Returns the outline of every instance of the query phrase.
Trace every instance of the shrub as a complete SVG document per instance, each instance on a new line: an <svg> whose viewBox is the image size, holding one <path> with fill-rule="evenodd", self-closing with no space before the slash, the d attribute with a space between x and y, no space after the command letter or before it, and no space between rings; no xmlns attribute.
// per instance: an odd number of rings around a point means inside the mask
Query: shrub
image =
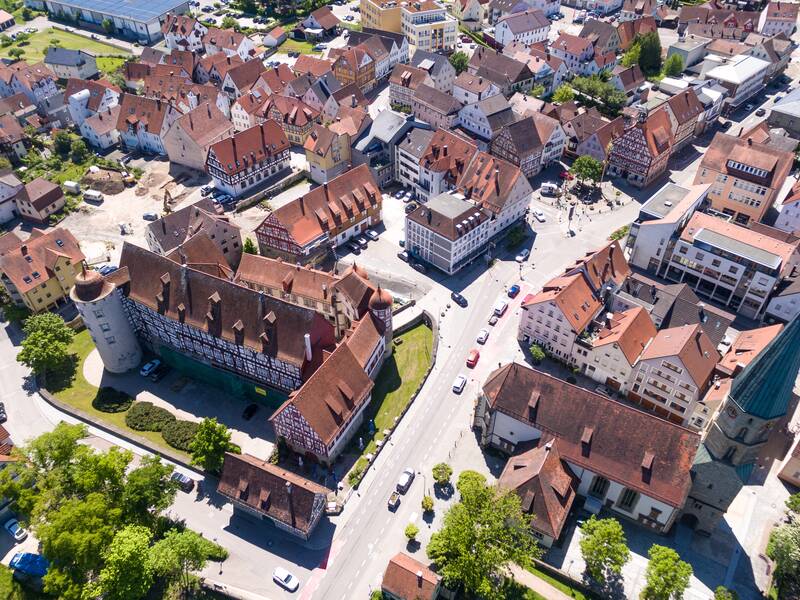
<svg viewBox="0 0 800 600"><path fill-rule="evenodd" d="M414 523L407 525L404 532L406 537L409 541L415 541L416 537L419 533L419 529Z"/></svg>
<svg viewBox="0 0 800 600"><path fill-rule="evenodd" d="M109 413L118 413L127 411L131 406L133 402L133 398L126 393L110 387L101 387L98 391L91 405L99 411Z"/></svg>
<svg viewBox="0 0 800 600"><path fill-rule="evenodd" d="M421 502L421 507L424 512L429 512L433 511L434 506L434 502L432 497L425 495Z"/></svg>
<svg viewBox="0 0 800 600"><path fill-rule="evenodd" d="M545 359L545 353L543 349L536 344L530 345L530 351L533 363L538 364Z"/></svg>
<svg viewBox="0 0 800 600"><path fill-rule="evenodd" d="M167 410L156 406L149 402L134 402L125 416L125 423L133 429L141 431L154 431L158 432L162 431L165 425L176 420L175 416Z"/></svg>
<svg viewBox="0 0 800 600"><path fill-rule="evenodd" d="M200 424L193 422L175 419L165 424L161 432L164 439L169 445L179 450L187 452L190 450L189 446L197 431Z"/></svg>
<svg viewBox="0 0 800 600"><path fill-rule="evenodd" d="M227 559L230 553L222 546L210 540L204 540L204 551L208 559L217 562L221 562Z"/></svg>
<svg viewBox="0 0 800 600"><path fill-rule="evenodd" d="M432 469L432 474L435 482L438 484L443 486L449 484L453 471L452 467L446 463L442 462L435 465Z"/></svg>
<svg viewBox="0 0 800 600"><path fill-rule="evenodd" d="M351 470L348 475L348 482L352 487L356 487L361 480L369 464L367 460L362 456L356 463Z"/></svg>

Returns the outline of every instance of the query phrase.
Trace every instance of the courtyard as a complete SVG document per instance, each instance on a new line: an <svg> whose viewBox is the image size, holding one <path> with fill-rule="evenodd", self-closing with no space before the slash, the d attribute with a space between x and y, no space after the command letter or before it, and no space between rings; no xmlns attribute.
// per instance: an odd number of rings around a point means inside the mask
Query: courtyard
<svg viewBox="0 0 800 600"><path fill-rule="evenodd" d="M85 36L54 28L50 28L33 33L24 42L13 42L9 45L0 49L0 57L7 58L11 49L18 48L24 50L23 59L30 63L38 62L44 60L47 48L53 45L72 50L83 50L96 56L98 69L105 74L114 72L124 64L125 58L131 54L123 49Z"/></svg>

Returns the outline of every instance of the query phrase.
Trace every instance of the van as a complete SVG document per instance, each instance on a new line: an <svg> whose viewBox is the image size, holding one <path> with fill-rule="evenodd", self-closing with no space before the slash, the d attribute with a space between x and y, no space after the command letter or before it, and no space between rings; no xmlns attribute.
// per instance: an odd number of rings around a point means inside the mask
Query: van
<svg viewBox="0 0 800 600"><path fill-rule="evenodd" d="M70 193L76 194L80 193L80 186L78 182L72 181L64 181L63 186L66 191Z"/></svg>
<svg viewBox="0 0 800 600"><path fill-rule="evenodd" d="M93 190L88 190L83 193L83 199L87 202L99 203L103 202L104 198L103 193Z"/></svg>
<svg viewBox="0 0 800 600"><path fill-rule="evenodd" d="M555 184L550 182L546 182L541 185L540 190L540 194L548 196L555 196L559 195L559 187Z"/></svg>
<svg viewBox="0 0 800 600"><path fill-rule="evenodd" d="M504 300L500 298L495 305L493 310L494 314L498 316L502 316L506 311L508 307L508 303Z"/></svg>

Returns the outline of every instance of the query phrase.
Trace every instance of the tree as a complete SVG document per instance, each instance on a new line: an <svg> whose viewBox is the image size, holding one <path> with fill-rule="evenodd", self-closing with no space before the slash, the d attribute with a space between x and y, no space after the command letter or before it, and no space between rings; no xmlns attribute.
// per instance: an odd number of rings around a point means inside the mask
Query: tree
<svg viewBox="0 0 800 600"><path fill-rule="evenodd" d="M602 178L603 172L603 163L589 155L582 155L575 160L568 171L575 176L581 182L588 180L596 184Z"/></svg>
<svg viewBox="0 0 800 600"><path fill-rule="evenodd" d="M18 60L25 54L25 50L21 48L17 47L13 48L11 48L8 52L9 57L14 58L12 59Z"/></svg>
<svg viewBox="0 0 800 600"><path fill-rule="evenodd" d="M23 21L29 21L33 18L33 14L31 9L26 6L22 8L21 15Z"/></svg>
<svg viewBox="0 0 800 600"><path fill-rule="evenodd" d="M738 600L738 595L735 591L729 590L723 586L718 586L715 590L714 596L714 600Z"/></svg>
<svg viewBox="0 0 800 600"><path fill-rule="evenodd" d="M529 349L533 363L537 365L541 363L546 357L544 350L537 344L532 344Z"/></svg>
<svg viewBox="0 0 800 600"><path fill-rule="evenodd" d="M800 588L800 522L792 521L776 528L772 531L766 551L767 555L775 564L774 578L779 592L779 597L792 597L790 591Z"/></svg>
<svg viewBox="0 0 800 600"><path fill-rule="evenodd" d="M5 48L6 47L10 46L13 42L13 41L10 36L6 34L2 34L1 36L0 34L0 46Z"/></svg>
<svg viewBox="0 0 800 600"><path fill-rule="evenodd" d="M621 526L617 520L612 518L598 519L594 515L581 526L582 536L580 542L581 551L590 577L599 583L604 584L609 574L620 575L623 565L630 559L630 552L626 544L626 539Z"/></svg>
<svg viewBox="0 0 800 600"><path fill-rule="evenodd" d="M103 555L105 564L99 574L98 580L91 587L93 593L107 600L139 600L147 594L153 582L153 571L149 557L150 543L153 535L147 527L129 525L118 532Z"/></svg>
<svg viewBox="0 0 800 600"><path fill-rule="evenodd" d="M205 418L201 423L190 445L190 449L192 456L192 463L200 466L210 472L219 473L222 467L225 452L231 449L231 434L225 425L217 422L216 418Z"/></svg>
<svg viewBox="0 0 800 600"><path fill-rule="evenodd" d="M682 57L677 54L673 54L666 59L663 66L663 75L672 77L677 76L684 70L684 63Z"/></svg>
<svg viewBox="0 0 800 600"><path fill-rule="evenodd" d="M225 16L220 24L223 29L234 29L238 26L238 22L233 17L229 16Z"/></svg>
<svg viewBox="0 0 800 600"><path fill-rule="evenodd" d="M529 95L537 98L541 98L546 94L546 88L542 85L535 85L528 93Z"/></svg>
<svg viewBox="0 0 800 600"><path fill-rule="evenodd" d="M114 23L111 19L106 18L102 20L101 25L104 31L108 35L112 35L116 29Z"/></svg>
<svg viewBox="0 0 800 600"><path fill-rule="evenodd" d="M152 527L159 514L171 505L177 492L177 483L170 478L174 467L163 462L156 456L147 456L142 459L139 467L129 472L120 503L123 510L125 522Z"/></svg>
<svg viewBox="0 0 800 600"><path fill-rule="evenodd" d="M1 157L0 158L0 171L2 171L13 168L12 167L11 162L10 163L9 159L4 156L3 156Z"/></svg>
<svg viewBox="0 0 800 600"><path fill-rule="evenodd" d="M176 583L184 590L188 589L191 583L191 574L204 568L208 557L207 546L208 542L198 534L190 530L179 531L175 530L169 530L164 537L152 546L149 557L154 573L170 583Z"/></svg>
<svg viewBox="0 0 800 600"><path fill-rule="evenodd" d="M559 104L569 102L573 100L575 96L573 89L567 84L563 84L553 93L552 101Z"/></svg>
<svg viewBox="0 0 800 600"><path fill-rule="evenodd" d="M72 138L68 132L63 130L59 130L53 135L54 146L54 150L59 154L63 156L70 152L72 145Z"/></svg>
<svg viewBox="0 0 800 600"><path fill-rule="evenodd" d="M621 60L622 66L626 67L630 67L640 62L640 57L641 49L638 43L634 42L624 54Z"/></svg>
<svg viewBox="0 0 800 600"><path fill-rule="evenodd" d="M793 494L787 499L785 503L787 508L791 513L795 513L800 514L800 492Z"/></svg>
<svg viewBox="0 0 800 600"><path fill-rule="evenodd" d="M445 515L442 530L433 534L427 549L427 555L436 565L448 586L464 585L465 596L498 597L501 575L512 561L523 567L530 565L540 552L530 532L530 517L522 512L520 500L515 493L487 485L485 477L473 471L461 472L457 484L461 498Z"/></svg>
<svg viewBox="0 0 800 600"><path fill-rule="evenodd" d="M452 467L446 463L442 462L435 465L432 469L432 475L435 483L441 486L444 486L450 483L450 479L453 473Z"/></svg>
<svg viewBox="0 0 800 600"><path fill-rule="evenodd" d="M638 44L639 48L639 65L645 75L651 75L659 73L661 69L661 45L659 36L657 32L650 32L639 38Z"/></svg>
<svg viewBox="0 0 800 600"><path fill-rule="evenodd" d="M683 593L688 586L693 570L689 564L681 560L677 552L670 548L654 544L648 552L650 560L646 572L646 584L641 595L642 600L679 600L683 598Z"/></svg>
<svg viewBox="0 0 800 600"><path fill-rule="evenodd" d="M456 71L456 74L459 74L467 69L469 62L469 57L465 52L461 51L455 51L450 57L450 62Z"/></svg>
<svg viewBox="0 0 800 600"><path fill-rule="evenodd" d="M434 502L432 496L425 495L421 502L421 507L424 512L429 512L433 511L434 506Z"/></svg>
<svg viewBox="0 0 800 600"><path fill-rule="evenodd" d="M51 372L63 366L69 354L69 345L72 340L74 333L65 323L60 316L48 312L28 317L23 328L25 336L22 342L22 350L17 356L17 361L31 368L36 375Z"/></svg>
<svg viewBox="0 0 800 600"><path fill-rule="evenodd" d="M254 255L258 254L258 250L256 245L250 237L247 237L243 245L242 249L244 253L249 254L254 254Z"/></svg>
<svg viewBox="0 0 800 600"><path fill-rule="evenodd" d="M415 541L416 537L419 533L419 528L412 523L411 523L406 526L404 533L406 537L410 541Z"/></svg>
<svg viewBox="0 0 800 600"><path fill-rule="evenodd" d="M87 158L89 154L88 148L85 142L81 139L77 139L72 142L71 147L71 158L74 163L78 164L82 164Z"/></svg>

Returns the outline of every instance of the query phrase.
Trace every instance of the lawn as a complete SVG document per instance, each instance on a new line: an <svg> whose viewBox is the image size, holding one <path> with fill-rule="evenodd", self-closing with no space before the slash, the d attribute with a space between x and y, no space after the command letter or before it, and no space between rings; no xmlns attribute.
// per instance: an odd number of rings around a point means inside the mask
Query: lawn
<svg viewBox="0 0 800 600"><path fill-rule="evenodd" d="M113 73L122 68L126 61L125 58L114 56L98 56L96 60L97 67L102 73L107 75Z"/></svg>
<svg viewBox="0 0 800 600"><path fill-rule="evenodd" d="M93 407L93 402L98 393L98 388L89 383L83 376L83 366L86 359L95 347L88 330L83 330L75 335L70 348L74 358L73 368L69 374L56 381L48 382L47 388L52 392L57 399L78 409L89 415L93 421L104 422L115 426L127 432L146 439L153 446L182 455L188 459L188 455L174 448L167 446L160 432L136 431L128 427L125 422L125 412L113 413L102 412Z"/></svg>
<svg viewBox="0 0 800 600"><path fill-rule="evenodd" d="M291 51L296 51L302 54L321 55L321 52L313 50L315 43L291 39L287 38L278 48L279 52L283 53L287 53Z"/></svg>
<svg viewBox="0 0 800 600"><path fill-rule="evenodd" d="M13 580L12 570L3 565L0 565L0 597L4 600L40 600L49 597L23 587L17 582Z"/></svg>
<svg viewBox="0 0 800 600"><path fill-rule="evenodd" d="M127 56L131 53L124 50L96 40L92 40L88 37L56 29L51 28L31 35L28 40L20 44L15 42L4 48L0 48L0 57L8 57L8 53L12 48L19 47L25 50L23 58L29 62L37 62L43 60L47 48L57 41L61 47L68 49L80 49L91 53L97 56L104 55ZM99 63L97 68L101 68Z"/></svg>
<svg viewBox="0 0 800 600"><path fill-rule="evenodd" d="M375 383L370 404L367 408L364 418L365 427L354 438L356 447L350 449L358 454L357 441L359 437L365 442L365 449L353 470L363 472L367 466L364 455L375 452L377 448L376 442L384 438L383 429L393 429L396 420L410 403L412 394L416 391L423 379L430 364L433 340L432 330L424 325L420 325L394 338L395 347L392 355L383 365ZM374 421L375 431L371 434L368 428L369 421Z"/></svg>
<svg viewBox="0 0 800 600"><path fill-rule="evenodd" d="M588 596L576 588L571 586L563 581L552 576L546 572L535 567L529 567L527 570L533 574L569 596L578 600L593 600L595 596Z"/></svg>
<svg viewBox="0 0 800 600"><path fill-rule="evenodd" d="M547 598L526 587L512 579L507 579L504 583L501 589L502 597L506 600L547 600Z"/></svg>

